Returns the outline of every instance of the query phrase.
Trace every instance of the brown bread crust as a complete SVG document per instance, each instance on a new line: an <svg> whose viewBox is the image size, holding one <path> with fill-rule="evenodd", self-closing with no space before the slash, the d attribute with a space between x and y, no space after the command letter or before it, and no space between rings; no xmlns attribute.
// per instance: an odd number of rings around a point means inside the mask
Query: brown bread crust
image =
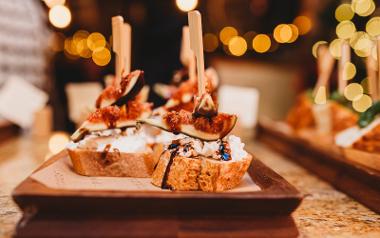
<svg viewBox="0 0 380 238"><path fill-rule="evenodd" d="M165 172L168 168L166 184L173 190L179 190L183 191L200 190L210 192L218 192L231 189L239 185L252 160L252 156L250 155L239 161L220 161L204 157L190 158L179 156L175 156L169 169L168 166L170 158L170 151L164 151L152 176L152 183L157 186L162 187L163 179L164 181Z"/></svg>

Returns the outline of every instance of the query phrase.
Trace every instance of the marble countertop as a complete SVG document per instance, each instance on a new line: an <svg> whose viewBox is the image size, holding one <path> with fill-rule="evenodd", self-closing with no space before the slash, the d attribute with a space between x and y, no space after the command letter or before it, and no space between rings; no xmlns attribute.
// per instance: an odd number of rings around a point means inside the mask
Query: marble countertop
<svg viewBox="0 0 380 238"><path fill-rule="evenodd" d="M371 211L344 194L336 190L331 186L289 160L278 154L273 152L263 145L255 142L251 142L247 144L247 148L266 164L286 179L304 194L305 198L300 206L292 215L299 230L301 237L380 237L380 216ZM16 224L21 217L21 213L10 197L11 192L14 187L25 178L46 159L49 157L47 144L48 138L33 139L26 136L9 140L0 144L0 238L12 236Z"/></svg>

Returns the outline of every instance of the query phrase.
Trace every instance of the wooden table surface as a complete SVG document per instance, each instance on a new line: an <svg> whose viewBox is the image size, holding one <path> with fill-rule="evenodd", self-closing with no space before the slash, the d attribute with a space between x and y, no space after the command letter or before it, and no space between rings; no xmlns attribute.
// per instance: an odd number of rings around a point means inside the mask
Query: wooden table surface
<svg viewBox="0 0 380 238"><path fill-rule="evenodd" d="M294 163L280 155L273 152L263 145L253 141L246 144L247 148L255 153L256 156L300 190L306 196L300 207L293 214L294 219L302 237L380 237L380 215L376 214L337 190ZM22 136L0 143L0 238L11 236L19 219L21 218L21 214L17 207L13 202L10 196L12 189L25 178L48 157L48 138L43 138L37 139L26 136Z"/></svg>

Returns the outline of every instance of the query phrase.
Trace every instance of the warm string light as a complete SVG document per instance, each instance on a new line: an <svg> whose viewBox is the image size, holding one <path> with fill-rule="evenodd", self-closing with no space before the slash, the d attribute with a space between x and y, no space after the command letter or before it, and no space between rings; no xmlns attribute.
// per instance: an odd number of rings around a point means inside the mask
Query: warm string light
<svg viewBox="0 0 380 238"><path fill-rule="evenodd" d="M86 58L91 58L96 65L101 66L105 66L110 62L111 58L111 53L108 46L105 38L102 34L98 32L94 32L90 34L89 32L83 30L79 30L71 37L66 38L64 41L64 51L68 58L74 59L79 57Z"/></svg>
<svg viewBox="0 0 380 238"><path fill-rule="evenodd" d="M176 0L176 4L178 8L182 11L187 12L192 10L195 9L198 3L198 0Z"/></svg>
<svg viewBox="0 0 380 238"><path fill-rule="evenodd" d="M374 41L380 34L380 17L373 17L367 22L365 31L357 31L355 24L351 20L354 16L356 14L362 17L366 17L372 14L376 8L374 0L353 0L351 4L345 3L339 5L335 11L335 19L339 22L336 28L336 34L338 38L331 41L329 45L329 50L332 56L338 59L341 57L342 42L348 41L350 46L358 57L372 57L377 59L377 49ZM373 104L371 97L367 95L368 91L364 89L368 87L368 80L367 78L358 83L349 83L345 88L343 93L346 99L352 102L352 107L359 112L364 112ZM356 75L356 68L354 64L348 61L343 67L343 72L345 80L352 80ZM328 42L318 41L313 46L312 51L313 57L318 57L316 53L319 46Z"/></svg>

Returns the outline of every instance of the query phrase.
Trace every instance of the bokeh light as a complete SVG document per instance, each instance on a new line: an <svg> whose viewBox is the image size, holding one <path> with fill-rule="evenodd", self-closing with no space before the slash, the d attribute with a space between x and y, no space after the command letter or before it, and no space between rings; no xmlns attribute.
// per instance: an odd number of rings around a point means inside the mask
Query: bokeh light
<svg viewBox="0 0 380 238"><path fill-rule="evenodd" d="M293 24L298 28L299 34L300 35L304 35L308 33L311 30L312 26L312 22L310 18L306 16L300 15L302 16L298 16L294 19Z"/></svg>
<svg viewBox="0 0 380 238"><path fill-rule="evenodd" d="M110 51L106 48L97 48L97 49L93 51L92 55L92 59L96 65L100 66L104 66L108 64L109 63L111 59L111 55Z"/></svg>
<svg viewBox="0 0 380 238"><path fill-rule="evenodd" d="M104 48L106 46L106 42L105 38L102 34L98 32L94 32L89 35L87 39L87 45L90 50L95 51L95 50Z"/></svg>
<svg viewBox="0 0 380 238"><path fill-rule="evenodd" d="M349 80L353 79L355 77L356 73L356 68L354 64L350 62L346 62L344 66L343 67L343 72L345 75L344 79Z"/></svg>
<svg viewBox="0 0 380 238"><path fill-rule="evenodd" d="M226 26L220 31L219 36L220 40L224 45L228 45L231 38L237 36L238 34L238 32L234 27L230 26Z"/></svg>
<svg viewBox="0 0 380 238"><path fill-rule="evenodd" d="M370 35L374 37L379 36L380 34L380 17L373 17L367 22L366 27L366 32Z"/></svg>
<svg viewBox="0 0 380 238"><path fill-rule="evenodd" d="M289 25L285 24L281 24L277 26L276 26L273 33L274 39L279 43L286 43L290 41L292 37L293 33L292 29Z"/></svg>
<svg viewBox="0 0 380 238"><path fill-rule="evenodd" d="M367 110L372 105L372 101L371 97L365 94L362 95L362 96L357 99L353 101L352 105L355 110L359 112L363 112Z"/></svg>
<svg viewBox="0 0 380 238"><path fill-rule="evenodd" d="M353 0L351 5L354 12L360 16L367 16L371 14L374 11L375 5L373 1L374 0Z"/></svg>
<svg viewBox="0 0 380 238"><path fill-rule="evenodd" d="M51 153L55 154L61 151L61 150L65 149L66 145L69 141L69 137L67 133L63 132L56 132L49 138L48 147Z"/></svg>
<svg viewBox="0 0 380 238"><path fill-rule="evenodd" d="M292 24L288 24L288 26L290 26L292 30L292 34L291 38L286 42L288 43L292 43L296 41L299 35L299 31L296 25Z"/></svg>
<svg viewBox="0 0 380 238"><path fill-rule="evenodd" d="M316 58L318 58L318 47L324 44L326 44L329 42L325 41L317 41L312 47L312 55Z"/></svg>
<svg viewBox="0 0 380 238"><path fill-rule="evenodd" d="M196 8L197 4L198 4L198 0L176 0L176 4L177 6L180 10L185 12L190 11Z"/></svg>
<svg viewBox="0 0 380 238"><path fill-rule="evenodd" d="M348 85L347 85L344 90L344 96L345 96L347 100L353 101L359 99L363 94L364 90L361 84L356 83L352 83Z"/></svg>
<svg viewBox="0 0 380 238"><path fill-rule="evenodd" d="M336 28L336 32L337 36L341 39L348 39L352 37L356 31L356 28L353 22L349 21L343 21L339 23Z"/></svg>
<svg viewBox="0 0 380 238"><path fill-rule="evenodd" d="M341 51L343 40L341 39L334 39L330 44L329 46L329 50L332 56L337 59L341 57Z"/></svg>
<svg viewBox="0 0 380 238"><path fill-rule="evenodd" d="M60 5L56 5L49 10L49 20L53 26L57 27L58 28L64 28L68 26L70 24L71 20L71 13L69 9L65 6Z"/></svg>
<svg viewBox="0 0 380 238"><path fill-rule="evenodd" d="M261 53L267 52L270 48L271 46L271 42L270 37L264 34L257 34L252 41L252 47L256 52Z"/></svg>
<svg viewBox="0 0 380 238"><path fill-rule="evenodd" d="M320 86L322 87L319 87L314 98L315 105L316 104L320 104L318 105L325 104L326 104L327 99L326 94L326 87L324 86Z"/></svg>
<svg viewBox="0 0 380 238"><path fill-rule="evenodd" d="M335 17L337 21L342 22L340 21L351 20L353 18L355 13L353 11L350 4L346 3L345 3L338 6L335 11Z"/></svg>
<svg viewBox="0 0 380 238"><path fill-rule="evenodd" d="M236 37L231 38L228 44L228 48L232 55L236 56L240 56L244 54L247 50L247 43L244 38L239 36L234 36Z"/></svg>
<svg viewBox="0 0 380 238"><path fill-rule="evenodd" d="M371 53L371 49L372 51L373 44L372 40L368 39L369 38L361 37L357 42L354 47L354 52L360 57L368 57Z"/></svg>
<svg viewBox="0 0 380 238"><path fill-rule="evenodd" d="M217 36L211 33L206 33L203 38L204 50L207 52L211 52L215 51L218 46L218 40Z"/></svg>
<svg viewBox="0 0 380 238"><path fill-rule="evenodd" d="M57 5L64 5L66 1L64 0L43 0L48 7L51 8Z"/></svg>

